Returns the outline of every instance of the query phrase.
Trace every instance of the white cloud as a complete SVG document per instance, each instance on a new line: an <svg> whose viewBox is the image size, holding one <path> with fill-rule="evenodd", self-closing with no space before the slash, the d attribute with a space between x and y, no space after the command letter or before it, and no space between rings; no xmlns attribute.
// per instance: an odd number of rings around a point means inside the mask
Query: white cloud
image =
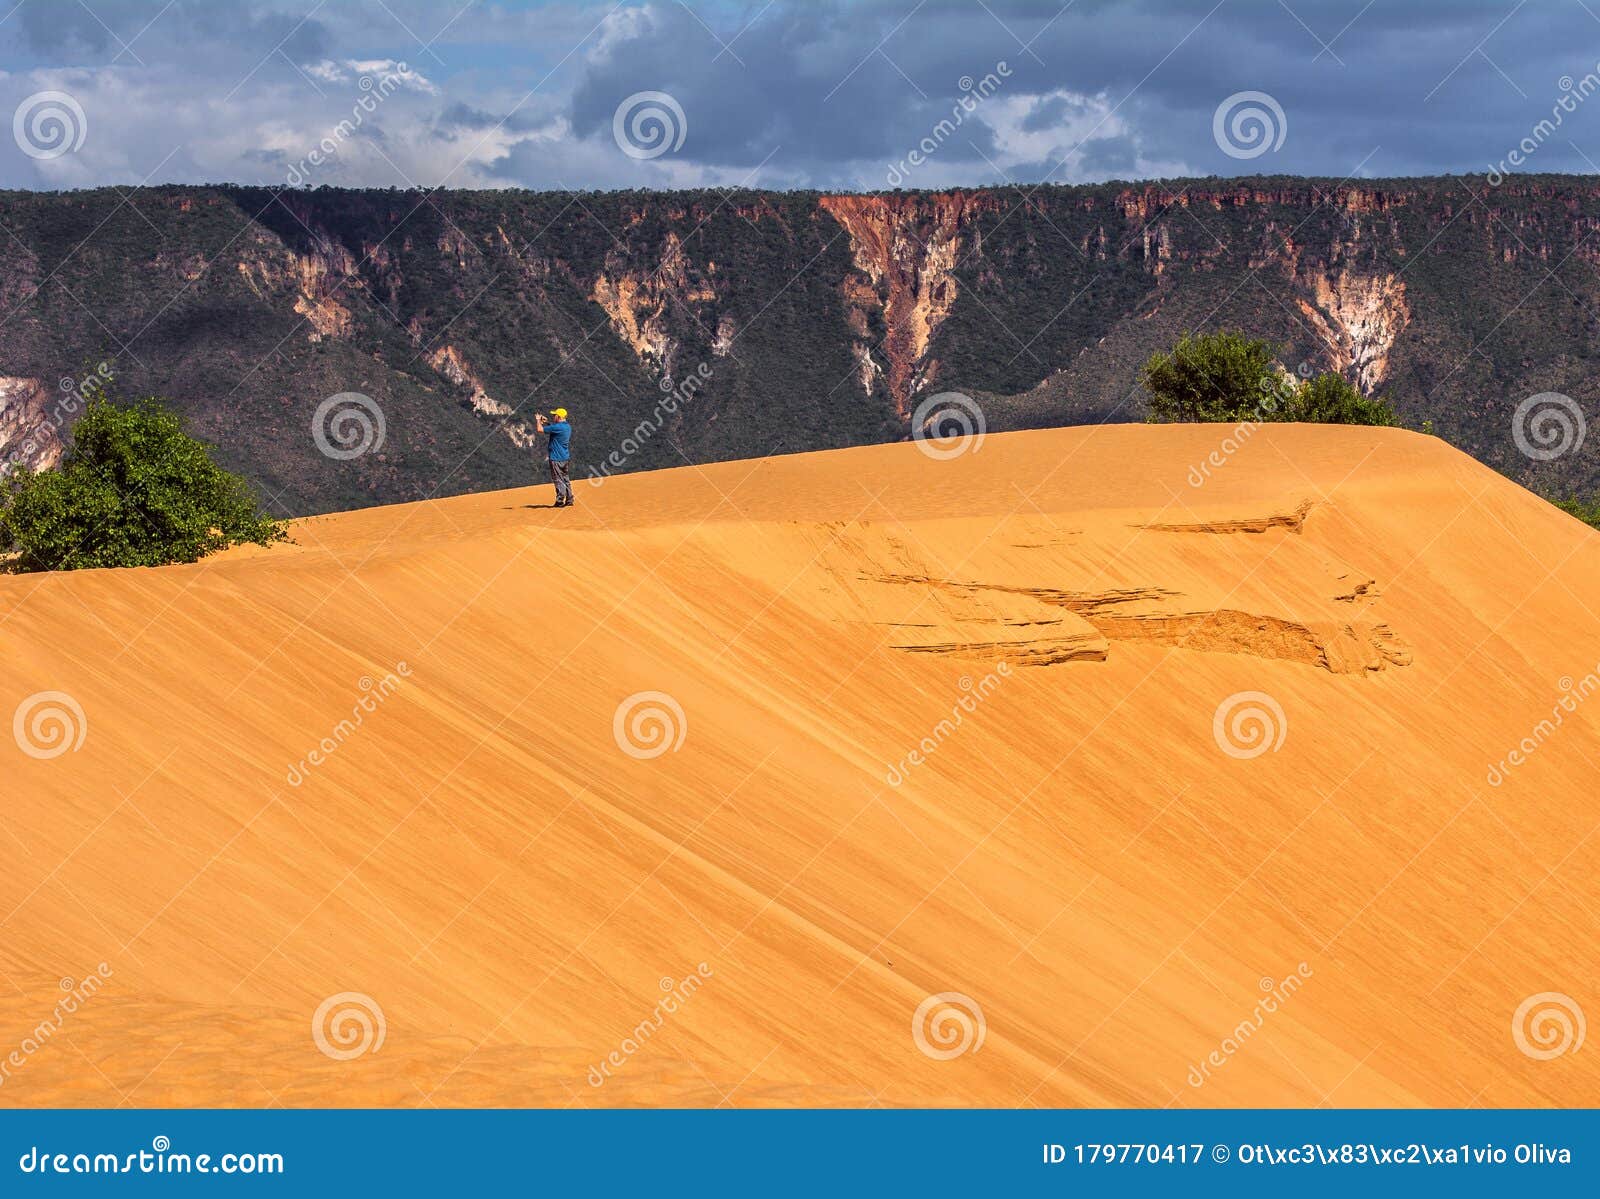
<svg viewBox="0 0 1600 1199"><path fill-rule="evenodd" d="M301 69L310 76L331 83L341 82L348 78L348 72L347 68L330 60L325 59L316 63L307 63L301 64Z"/></svg>
<svg viewBox="0 0 1600 1199"><path fill-rule="evenodd" d="M1089 95L1062 88L1036 95L997 95L986 102L976 115L994 132L997 153L992 156L997 165L1006 169L1043 164L1055 169L1048 181L1059 183L1092 181L1107 177L1108 172L1092 165L1097 143L1118 144L1131 151L1131 160L1120 175L1137 177L1170 176L1189 173L1183 162L1150 156L1139 133L1113 106L1106 94Z"/></svg>
<svg viewBox="0 0 1600 1199"><path fill-rule="evenodd" d="M591 64L604 65L610 61L613 49L619 45L630 42L650 33L656 26L657 16L652 6L647 5L635 8L618 7L605 14L594 33L594 37L584 56Z"/></svg>
<svg viewBox="0 0 1600 1199"><path fill-rule="evenodd" d="M351 60L318 72L331 85L321 96L296 75L255 82L231 95L197 102L191 71L179 65L38 70L0 80L0 105L12 110L34 91L53 90L68 93L83 110L86 128L80 149L50 160L2 159L9 175L28 172L28 186L71 188L117 183L229 181L259 183L309 182L353 186L409 186L444 182L461 188L489 184L488 167L506 154L510 137L439 139L431 124L440 93L430 81L400 76L389 60ZM375 81L367 90L360 87L362 77Z"/></svg>
<svg viewBox="0 0 1600 1199"><path fill-rule="evenodd" d="M391 76L402 86L429 95L441 95L441 90L437 85L404 61L386 58L374 59L346 59L336 62L327 58L315 63L301 64L301 70L315 78L331 84L341 84L355 81L359 87L362 79L368 80L367 87L375 86L377 82Z"/></svg>

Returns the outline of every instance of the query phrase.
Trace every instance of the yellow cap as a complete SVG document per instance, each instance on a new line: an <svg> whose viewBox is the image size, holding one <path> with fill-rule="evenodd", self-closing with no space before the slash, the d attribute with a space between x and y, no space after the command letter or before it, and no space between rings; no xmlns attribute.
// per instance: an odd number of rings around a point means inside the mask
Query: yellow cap
<svg viewBox="0 0 1600 1199"><path fill-rule="evenodd" d="M565 420L568 414L566 408L557 408L551 409L551 414L559 419Z"/></svg>

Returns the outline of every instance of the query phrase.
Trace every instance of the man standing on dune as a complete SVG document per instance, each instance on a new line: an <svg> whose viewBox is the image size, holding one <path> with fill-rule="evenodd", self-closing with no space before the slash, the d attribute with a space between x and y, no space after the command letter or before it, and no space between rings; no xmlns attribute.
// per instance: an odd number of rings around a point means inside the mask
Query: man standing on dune
<svg viewBox="0 0 1600 1199"><path fill-rule="evenodd" d="M570 481L570 455L571 427L566 409L558 407L550 412L548 418L542 414L536 415L536 429L548 438L548 459L551 479L555 487L557 508L572 506L574 501Z"/></svg>

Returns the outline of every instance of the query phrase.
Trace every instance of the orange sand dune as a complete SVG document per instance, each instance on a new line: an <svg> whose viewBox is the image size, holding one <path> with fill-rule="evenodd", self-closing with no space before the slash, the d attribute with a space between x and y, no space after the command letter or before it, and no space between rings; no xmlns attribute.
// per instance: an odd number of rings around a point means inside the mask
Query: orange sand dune
<svg viewBox="0 0 1600 1199"><path fill-rule="evenodd" d="M1111 427L1002 435L948 462L903 444L625 477L579 488L579 508L552 512L545 487L301 520L292 546L235 552L194 567L0 579L3 712L16 712L0 821L0 1103L13 1104L1593 1105L1600 1102L1600 1047L1576 1045L1581 1011L1600 1012L1600 878L1599 536L1436 440L1399 431L1294 427L1262 429L1197 488L1189 473L1220 445L1214 427Z"/></svg>

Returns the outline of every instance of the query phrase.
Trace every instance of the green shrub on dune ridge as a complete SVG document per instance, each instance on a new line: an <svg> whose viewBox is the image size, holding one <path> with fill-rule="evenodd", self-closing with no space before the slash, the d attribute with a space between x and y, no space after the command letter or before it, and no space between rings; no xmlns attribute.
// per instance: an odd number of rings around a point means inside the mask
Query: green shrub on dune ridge
<svg viewBox="0 0 1600 1199"><path fill-rule="evenodd" d="M213 463L207 446L184 432L180 419L152 397L127 405L115 403L96 386L58 468L42 471L18 470L0 484L0 554L9 555L4 567L13 571L63 570L96 567L151 566L194 561L226 546L247 542L265 545L286 536L284 523L265 514L244 480Z"/></svg>
<svg viewBox="0 0 1600 1199"><path fill-rule="evenodd" d="M1160 351L1149 357L1141 372L1153 420L1168 422L1295 422L1392 426L1400 422L1386 398L1366 396L1339 374L1330 371L1305 380L1278 367L1278 351L1265 340L1248 338L1238 332L1225 330L1214 333L1185 335L1170 352Z"/></svg>
<svg viewBox="0 0 1600 1199"><path fill-rule="evenodd" d="M1399 425L1398 416L1385 398L1366 396L1339 373L1327 372L1300 383L1287 406L1290 414L1279 419L1311 423L1387 426Z"/></svg>
<svg viewBox="0 0 1600 1199"><path fill-rule="evenodd" d="M1224 331L1212 334L1185 335L1170 352L1157 351L1145 364L1140 376L1149 394L1151 416L1164 422L1209 422L1248 419L1261 405L1276 377L1275 349L1262 339L1248 339L1238 332Z"/></svg>
<svg viewBox="0 0 1600 1199"><path fill-rule="evenodd" d="M1593 527L1600 529L1600 496L1592 496L1586 500L1573 495L1563 499L1552 499L1551 501L1556 507Z"/></svg>

